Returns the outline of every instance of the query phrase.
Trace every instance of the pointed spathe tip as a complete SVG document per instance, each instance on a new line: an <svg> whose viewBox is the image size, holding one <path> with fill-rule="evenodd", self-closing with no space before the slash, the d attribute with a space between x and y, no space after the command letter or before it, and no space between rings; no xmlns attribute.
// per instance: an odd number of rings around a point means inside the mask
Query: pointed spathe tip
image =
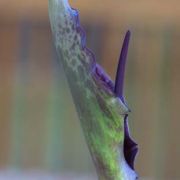
<svg viewBox="0 0 180 180"><path fill-rule="evenodd" d="M128 35L130 38L131 33L130 30L127 30L126 34L126 38Z"/></svg>
<svg viewBox="0 0 180 180"><path fill-rule="evenodd" d="M117 70L115 83L115 87L114 91L117 97L121 98L124 102L123 93L124 79L125 73L125 69L127 57L128 50L131 33L129 29L126 33L123 44L120 56Z"/></svg>

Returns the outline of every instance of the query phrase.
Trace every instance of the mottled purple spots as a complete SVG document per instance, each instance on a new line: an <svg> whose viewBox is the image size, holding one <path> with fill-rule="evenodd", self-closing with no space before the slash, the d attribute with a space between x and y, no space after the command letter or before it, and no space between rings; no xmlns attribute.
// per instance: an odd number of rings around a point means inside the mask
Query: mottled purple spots
<svg viewBox="0 0 180 180"><path fill-rule="evenodd" d="M72 66L75 66L76 64L76 59L72 58L71 62Z"/></svg>
<svg viewBox="0 0 180 180"><path fill-rule="evenodd" d="M72 23L71 27L74 32L75 29L75 25L73 24Z"/></svg>
<svg viewBox="0 0 180 180"><path fill-rule="evenodd" d="M76 44L74 43L73 43L70 49L72 50L76 50L75 49Z"/></svg>
<svg viewBox="0 0 180 180"><path fill-rule="evenodd" d="M85 84L85 85L92 93L93 94L97 93L96 92L96 90L91 80L90 79L86 79Z"/></svg>
<svg viewBox="0 0 180 180"><path fill-rule="evenodd" d="M70 29L68 28L66 28L66 32L69 33L70 33Z"/></svg>
<svg viewBox="0 0 180 180"><path fill-rule="evenodd" d="M63 28L62 27L61 23L58 23L58 28L59 30Z"/></svg>
<svg viewBox="0 0 180 180"><path fill-rule="evenodd" d="M84 80L86 76L84 69L82 66L78 66L78 70L81 80Z"/></svg>
<svg viewBox="0 0 180 180"><path fill-rule="evenodd" d="M74 41L77 41L77 37L78 38L76 34L74 37Z"/></svg>
<svg viewBox="0 0 180 180"><path fill-rule="evenodd" d="M70 55L68 50L66 50L65 49L64 54L67 59L70 59Z"/></svg>
<svg viewBox="0 0 180 180"><path fill-rule="evenodd" d="M80 35L81 39L81 48L84 49L86 44L86 38L84 30L80 27L80 26L76 28L77 33Z"/></svg>

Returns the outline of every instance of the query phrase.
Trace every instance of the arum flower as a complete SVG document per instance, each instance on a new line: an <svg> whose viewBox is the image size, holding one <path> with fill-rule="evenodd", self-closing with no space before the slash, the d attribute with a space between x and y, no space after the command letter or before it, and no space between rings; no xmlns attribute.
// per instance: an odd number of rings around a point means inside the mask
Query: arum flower
<svg viewBox="0 0 180 180"><path fill-rule="evenodd" d="M62 64L72 95L81 123L85 138L100 180L132 180L137 179L137 175L134 169L134 159L137 152L137 145L130 137L128 125L128 114L130 111L126 104L123 94L123 85L126 60L130 35L129 30L126 34L121 53L117 70L117 74L115 84L113 82L103 69L98 65L92 52L86 47L85 34L80 24L79 18L77 10L71 8L67 0L49 0L49 15L55 44L60 61Z"/></svg>

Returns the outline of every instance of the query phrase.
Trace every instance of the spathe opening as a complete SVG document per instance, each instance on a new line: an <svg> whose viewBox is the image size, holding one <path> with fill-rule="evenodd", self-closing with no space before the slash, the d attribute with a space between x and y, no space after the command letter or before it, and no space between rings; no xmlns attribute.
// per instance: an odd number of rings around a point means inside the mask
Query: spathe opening
<svg viewBox="0 0 180 180"><path fill-rule="evenodd" d="M124 156L127 163L134 171L134 163L136 155L138 151L138 146L136 142L135 144L135 141L131 138L129 130L128 121L128 115L126 115L124 119Z"/></svg>

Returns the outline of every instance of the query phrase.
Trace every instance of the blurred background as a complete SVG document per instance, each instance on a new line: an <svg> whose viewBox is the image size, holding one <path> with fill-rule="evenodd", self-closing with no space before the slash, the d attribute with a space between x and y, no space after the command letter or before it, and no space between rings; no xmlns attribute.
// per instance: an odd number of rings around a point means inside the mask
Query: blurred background
<svg viewBox="0 0 180 180"><path fill-rule="evenodd" d="M89 175L93 177L95 171L83 135L71 96L61 67L58 63L56 53L53 45L47 10L48 2L44 0L0 0L0 171L0 178L5 180L5 176L14 179L16 172L20 175L25 172L30 176L32 171L47 174L47 179L59 179L58 175L75 174L83 179ZM136 169L141 177L146 177L150 179L180 179L179 165L180 161L180 118L180 70L180 0L153 0L149 1L145 0L134 1L124 0L70 0L71 5L79 10L81 22L87 33L87 44L95 53L98 61L106 70L114 80L119 55L124 35L127 29L131 29L132 37L129 52L126 76L125 90L126 98L132 111L130 118L130 126L133 137L138 142L140 150L136 162ZM24 175L16 179L27 179L26 175Z"/></svg>

